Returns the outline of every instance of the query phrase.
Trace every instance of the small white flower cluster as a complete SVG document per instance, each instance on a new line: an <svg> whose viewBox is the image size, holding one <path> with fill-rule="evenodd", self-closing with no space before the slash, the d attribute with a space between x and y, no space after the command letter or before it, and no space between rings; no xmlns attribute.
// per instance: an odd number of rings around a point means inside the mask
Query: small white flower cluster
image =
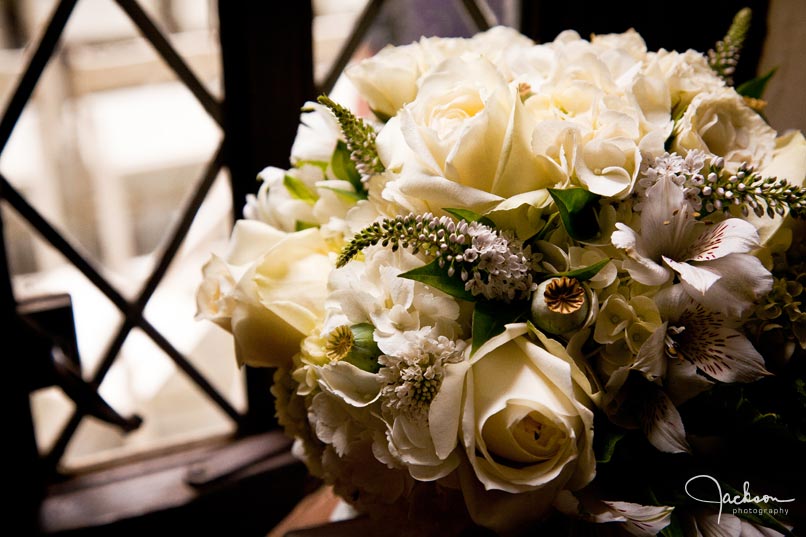
<svg viewBox="0 0 806 537"><path fill-rule="evenodd" d="M446 269L447 277L454 277L457 271L467 290L475 296L480 295L487 299L498 299L508 301L528 297L535 287L532 277L529 251L524 250L521 242L508 231L500 231L479 222L456 221L446 216L436 217L430 213L420 215L412 214L379 221L358 232L354 238L341 253L337 265L342 267L365 248L380 243L394 251L401 247L412 250L415 254L421 252L437 259L440 267Z"/></svg>
<svg viewBox="0 0 806 537"><path fill-rule="evenodd" d="M384 407L396 414L404 414L413 419L424 420L427 416L429 406L440 387L444 374L444 365L461 361L466 344L463 340L453 341L442 335L435 338L420 331L405 334L413 341L397 356L381 355L378 361L383 367L379 373L385 385L381 390L381 397L384 402Z"/></svg>
<svg viewBox="0 0 806 537"><path fill-rule="evenodd" d="M645 201L647 191L661 179L668 178L683 189L686 201L690 204L693 210L698 211L701 207L700 190L686 183L687 179L698 176L708 160L708 156L702 150L692 150L684 158L676 153L666 153L655 158L653 163L645 165L636 184L635 192L637 199L633 206L634 211L641 211Z"/></svg>
<svg viewBox="0 0 806 537"><path fill-rule="evenodd" d="M510 301L522 296L528 296L534 289L530 268L529 258L523 252L520 242L507 233L498 233L489 227L473 222L460 232L471 238L470 246L464 250L460 260L474 264L478 270L472 270L472 275L462 272L462 279L466 281L465 288L474 295L482 295L488 299L505 299Z"/></svg>

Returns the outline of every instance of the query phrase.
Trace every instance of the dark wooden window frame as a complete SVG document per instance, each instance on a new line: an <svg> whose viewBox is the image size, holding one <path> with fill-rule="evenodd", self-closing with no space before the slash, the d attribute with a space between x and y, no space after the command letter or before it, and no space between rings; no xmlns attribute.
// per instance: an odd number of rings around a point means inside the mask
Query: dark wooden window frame
<svg viewBox="0 0 806 537"><path fill-rule="evenodd" d="M266 496L266 491L274 491L275 506L264 510L269 520L279 519L311 485L301 464L290 456L290 442L277 429L270 392L271 370L248 368L246 378L248 409L240 414L165 336L143 317L144 309L169 268L213 182L222 169L229 169L233 198L233 219L239 219L246 194L257 190L256 173L267 165L286 167L298 124L300 104L332 89L383 6L383 0L369 0L320 88L313 81L312 2L243 2L220 0L218 6L225 100L216 99L190 69L163 32L135 0L114 0L223 132L222 139L181 210L181 214L158 249L157 261L135 299L129 300L109 282L82 248L64 236L0 173L0 199L94 284L123 315L123 320L86 385L96 392L133 328L140 328L221 411L236 423L239 434L230 439L214 439L130 458L68 476L59 474L59 463L86 412L80 405L66 423L49 452L40 456L36 443L29 399L31 369L21 335L25 331L11 283L0 214L0 303L7 370L0 386L10 422L7 433L11 439L8 458L15 468L6 487L13 492L7 523L30 533L73 534L77 531L102 534L110 529L145 528L166 522L180 508L185 516L194 512L200 530L215 530L218 515L232 516L245 509L260 509L262 504L242 498ZM0 118L0 155L5 147L46 66L58 48L60 38L78 0L59 0L34 45L25 67ZM478 30L488 29L493 23L484 0L459 0ZM132 429L140 422L135 417L119 420L118 425ZM220 529L225 530L232 522L226 519Z"/></svg>

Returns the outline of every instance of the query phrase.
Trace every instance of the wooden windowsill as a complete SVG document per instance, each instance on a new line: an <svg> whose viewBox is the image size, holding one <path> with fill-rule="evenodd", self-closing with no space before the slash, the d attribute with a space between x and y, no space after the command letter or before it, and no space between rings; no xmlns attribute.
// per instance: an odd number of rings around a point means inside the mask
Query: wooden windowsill
<svg viewBox="0 0 806 537"><path fill-rule="evenodd" d="M158 521L180 521L186 528L188 519L202 527L211 528L226 515L254 516L253 525L263 523L271 527L288 513L311 486L305 467L290 454L291 441L278 431L247 437L194 445L158 456L128 461L84 472L50 488L40 508L40 530L47 535L84 531L88 536L94 528L101 533L109 530L124 531L128 528L150 527Z"/></svg>

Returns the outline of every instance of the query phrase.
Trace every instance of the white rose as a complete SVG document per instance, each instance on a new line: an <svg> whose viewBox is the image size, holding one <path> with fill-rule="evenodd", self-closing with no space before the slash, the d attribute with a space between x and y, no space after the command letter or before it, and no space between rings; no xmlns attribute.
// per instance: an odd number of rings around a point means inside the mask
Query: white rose
<svg viewBox="0 0 806 537"><path fill-rule="evenodd" d="M754 111L746 105L742 97L729 87L714 92L699 94L691 102L676 128L672 150L684 155L691 150L698 149L711 154L724 157L728 166L735 169L742 163L749 163L762 168L769 162L775 147L776 132Z"/></svg>
<svg viewBox="0 0 806 537"><path fill-rule="evenodd" d="M593 35L590 42L598 49L602 51L600 54L611 60L617 56L609 56L608 52L615 52L618 56L626 55L636 61L641 62L645 59L647 52L647 48L645 42L639 33L633 29L630 29L625 32L616 34L616 33L609 34Z"/></svg>
<svg viewBox="0 0 806 537"><path fill-rule="evenodd" d="M513 28L504 26L496 26L484 32L478 33L468 40L472 50L484 56L499 68L509 82L513 80L522 69L529 50L534 47L534 42Z"/></svg>
<svg viewBox="0 0 806 537"><path fill-rule="evenodd" d="M424 78L417 98L398 113L399 121L390 121L380 133L377 141L380 157L388 169L403 172L394 182L397 189L408 197L421 200L437 199L455 204L439 207L468 207L468 200L482 199L491 202L552 185L538 171L537 161L530 147L533 126L524 110L516 87L510 87L495 66L483 57L449 59ZM444 180L428 181L427 177L436 177Z"/></svg>
<svg viewBox="0 0 806 537"><path fill-rule="evenodd" d="M800 131L792 131L776 139L776 144L772 157L766 166L758 171L764 177L776 177L787 180L791 184L802 187L806 178L806 139ZM766 214L758 218L752 211L746 219L752 222L758 230L760 245L769 245L770 241L784 222L782 217L769 218Z"/></svg>
<svg viewBox="0 0 806 537"><path fill-rule="evenodd" d="M202 268L203 280L198 289L196 295L197 312L195 318L209 320L231 332L231 317L235 304L232 294L236 284L235 280L227 264L219 256L213 255Z"/></svg>
<svg viewBox="0 0 806 537"><path fill-rule="evenodd" d="M416 98L421 80L443 61L467 54L481 54L504 70L509 81L515 76L511 73L524 63L522 53L534 44L532 40L513 29L502 26L496 26L484 32L479 33L470 39L423 37L417 42L396 47L389 45L373 56L347 68L346 74L373 111L383 119L393 118L403 106Z"/></svg>
<svg viewBox="0 0 806 537"><path fill-rule="evenodd" d="M577 154L577 159L575 169L579 181L591 192L607 197L613 197L629 193L640 169L641 155L637 144L629 138L621 137L609 139L602 137L593 137L583 145Z"/></svg>
<svg viewBox="0 0 806 537"><path fill-rule="evenodd" d="M524 324L510 324L503 333L490 339L465 362L449 366L441 391L432 404L431 419L440 418L439 426L431 425L432 431L442 431L433 438L436 446L449 446L457 425L475 479L462 478L462 489L472 517L479 523L500 531L510 530L523 522L540 518L548 510L559 491L578 489L588 484L595 476L595 459L592 446L593 418L590 384L559 343L542 339L551 352L533 343L526 337L527 329ZM465 404L459 409L456 404L463 399ZM463 384L464 392L456 387Z"/></svg>
<svg viewBox="0 0 806 537"><path fill-rule="evenodd" d="M718 91L725 86L724 81L710 67L706 58L702 53L692 50L682 52L661 50L657 52L648 54L649 64L659 68L669 87L672 107L686 107L696 95Z"/></svg>
<svg viewBox="0 0 806 537"><path fill-rule="evenodd" d="M428 38L423 37L417 42L402 46L387 46L373 56L347 68L345 73L372 110L384 120L396 115L399 109L416 98L420 79L434 67L447 58L458 56L471 50L470 39Z"/></svg>
<svg viewBox="0 0 806 537"><path fill-rule="evenodd" d="M347 68L345 73L372 110L379 115L392 118L405 103L410 102L417 96L417 84L420 74L420 62L417 56L421 53L419 44L413 43L408 45L395 47L390 45L384 48L373 56Z"/></svg>
<svg viewBox="0 0 806 537"><path fill-rule="evenodd" d="M292 356L298 352L302 339L313 331L324 319L324 302L327 295L327 278L334 265L329 246L322 237L319 229L312 228L300 232L287 234L269 249L246 272L238 282L233 294L236 303L231 316L231 326L239 363L255 366L277 367L290 365Z"/></svg>
<svg viewBox="0 0 806 537"><path fill-rule="evenodd" d="M234 311L239 305L235 295L236 283L251 264L283 238L286 234L260 221L240 220L235 224L228 247L228 251L223 259L214 254L202 269L203 279L196 292L197 319L204 319L214 322L228 331L232 332L231 319Z"/></svg>
<svg viewBox="0 0 806 537"><path fill-rule="evenodd" d="M376 447L384 444L373 439L382 435L386 425L367 407L354 407L338 396L327 392L320 392L314 396L308 409L308 420L317 439L325 446L322 455L322 467L324 480L332 485L338 494L359 504L370 506L377 503L387 504L395 502L411 487L411 481L406 472L396 468L392 468L380 461L376 453Z"/></svg>

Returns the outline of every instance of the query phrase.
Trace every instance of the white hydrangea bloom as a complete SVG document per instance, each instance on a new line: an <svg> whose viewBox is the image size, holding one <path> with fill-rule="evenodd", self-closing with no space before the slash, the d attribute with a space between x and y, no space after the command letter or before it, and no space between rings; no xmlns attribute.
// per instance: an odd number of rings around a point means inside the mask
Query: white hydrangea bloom
<svg viewBox="0 0 806 537"><path fill-rule="evenodd" d="M396 252L379 246L366 249L364 261L354 260L331 274L330 285L331 292L326 302L326 319L323 332L329 333L338 326L368 323L374 325L376 341L383 352L394 356L398 339L404 332L415 331L427 326L435 328L437 334L454 339L461 333L459 305L456 300L419 282L399 277L400 274L424 264L419 258L401 249Z"/></svg>

